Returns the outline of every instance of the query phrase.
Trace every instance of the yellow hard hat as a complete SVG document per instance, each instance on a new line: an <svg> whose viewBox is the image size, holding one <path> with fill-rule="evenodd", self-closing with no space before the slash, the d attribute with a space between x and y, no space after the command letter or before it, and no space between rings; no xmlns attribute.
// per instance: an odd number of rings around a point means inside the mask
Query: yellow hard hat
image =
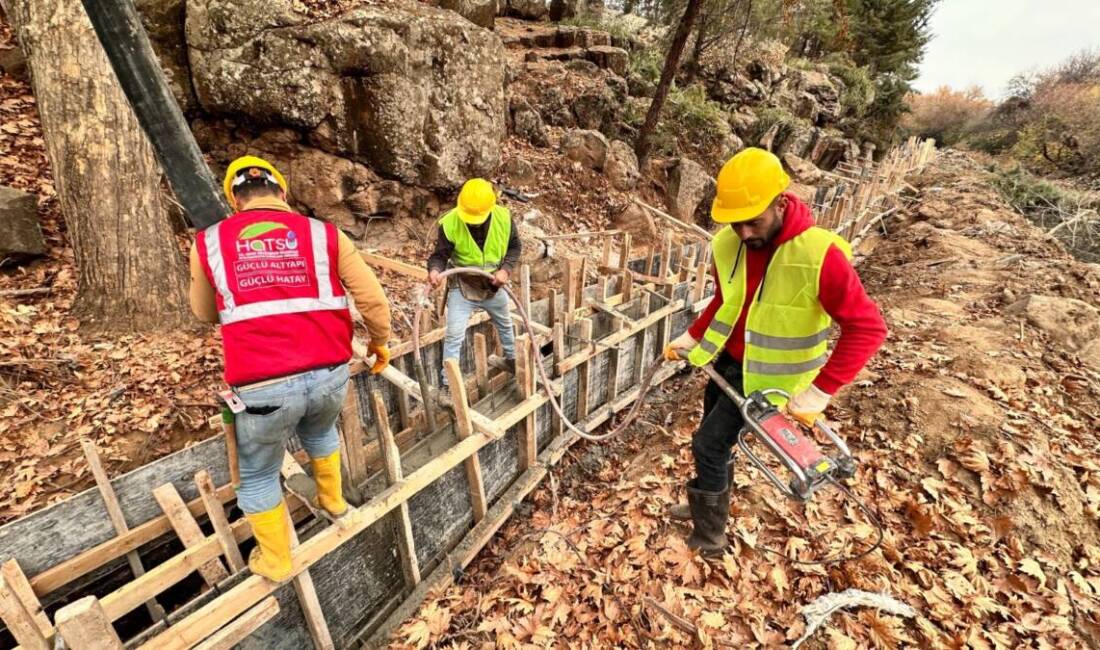
<svg viewBox="0 0 1100 650"><path fill-rule="evenodd" d="M714 221L720 223L736 223L752 220L764 212L775 198L789 186L790 179L777 156L763 149L750 147L738 153L723 165L717 178L716 196L712 205L711 216Z"/></svg>
<svg viewBox="0 0 1100 650"><path fill-rule="evenodd" d="M459 217L467 224L478 225L485 222L492 210L496 204L496 195L490 182L480 178L475 178L467 181L463 186L458 196L457 209Z"/></svg>
<svg viewBox="0 0 1100 650"><path fill-rule="evenodd" d="M265 160L255 156L247 155L238 158L231 162L226 171L223 183L223 190L226 198L232 206L234 201L232 191L235 179L242 170L250 168L258 168L270 173L283 191L287 193L288 187L285 179L281 174L272 164Z"/></svg>

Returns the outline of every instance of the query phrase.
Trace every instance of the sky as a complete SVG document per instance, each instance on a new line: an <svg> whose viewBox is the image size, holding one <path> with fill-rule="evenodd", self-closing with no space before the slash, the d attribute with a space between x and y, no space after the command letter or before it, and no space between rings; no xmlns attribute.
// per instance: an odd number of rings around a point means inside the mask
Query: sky
<svg viewBox="0 0 1100 650"><path fill-rule="evenodd" d="M978 84L991 98L1002 98L1008 81L1018 73L1052 66L1073 53L1087 48L1100 49L1100 0L941 0L931 21L933 39L928 45L915 87L922 92L932 91L944 84L959 89Z"/></svg>

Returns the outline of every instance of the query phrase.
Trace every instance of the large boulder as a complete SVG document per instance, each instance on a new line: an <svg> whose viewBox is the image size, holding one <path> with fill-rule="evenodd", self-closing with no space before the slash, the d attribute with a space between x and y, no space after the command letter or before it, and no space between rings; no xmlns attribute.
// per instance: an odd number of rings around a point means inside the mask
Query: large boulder
<svg viewBox="0 0 1100 650"><path fill-rule="evenodd" d="M632 146L620 140L615 140L610 143L603 168L613 188L622 191L631 191L636 187L640 176L638 160Z"/></svg>
<svg viewBox="0 0 1100 650"><path fill-rule="evenodd" d="M508 14L524 19L531 20L540 20L548 14L548 9L546 0L507 0Z"/></svg>
<svg viewBox="0 0 1100 650"><path fill-rule="evenodd" d="M1100 337L1100 310L1080 300L1044 295L1029 295L1006 308L1007 313L1023 316L1031 325L1043 331L1055 341L1072 350L1082 350Z"/></svg>
<svg viewBox="0 0 1100 650"><path fill-rule="evenodd" d="M497 0L438 0L438 6L456 13L477 25L490 30L494 29L497 10Z"/></svg>
<svg viewBox="0 0 1100 650"><path fill-rule="evenodd" d="M185 12L186 0L136 0L135 5L141 18L142 23L170 87L178 103L183 110L189 111L197 107L197 102L192 84L185 33Z"/></svg>
<svg viewBox="0 0 1100 650"><path fill-rule="evenodd" d="M311 142L324 150L355 159L403 182L438 189L454 188L470 177L489 174L500 162L499 144L506 135L503 46L496 34L454 17L450 11L409 2L356 8L330 20L316 21L293 11L294 0L188 0L187 32L195 90L202 107L214 114L244 115L257 122L283 124L308 132Z"/></svg>
<svg viewBox="0 0 1100 650"><path fill-rule="evenodd" d="M562 152L568 159L578 162L592 169L602 169L607 157L609 146L607 138L600 131L590 130L572 130L562 136L560 147Z"/></svg>
<svg viewBox="0 0 1100 650"><path fill-rule="evenodd" d="M690 223L697 208L704 204L714 196L716 188L716 182L705 170L701 165L688 158L681 158L674 160L669 170L666 199L671 214L682 221Z"/></svg>
<svg viewBox="0 0 1100 650"><path fill-rule="evenodd" d="M624 49L607 45L598 45L590 47L586 50L586 57L591 61L601 68L609 70L615 74L621 76L625 76L629 65L629 53Z"/></svg>
<svg viewBox="0 0 1100 650"><path fill-rule="evenodd" d="M46 245L37 218L37 200L34 195L0 185L0 266L12 262L21 262L47 253Z"/></svg>
<svg viewBox="0 0 1100 650"><path fill-rule="evenodd" d="M525 99L513 97L510 104L512 127L512 132L536 146L543 147L549 146L549 137L547 129L538 111Z"/></svg>
<svg viewBox="0 0 1100 650"><path fill-rule="evenodd" d="M557 22L566 19L575 17L583 11L585 3L583 0L550 0L549 7L549 14L550 20Z"/></svg>

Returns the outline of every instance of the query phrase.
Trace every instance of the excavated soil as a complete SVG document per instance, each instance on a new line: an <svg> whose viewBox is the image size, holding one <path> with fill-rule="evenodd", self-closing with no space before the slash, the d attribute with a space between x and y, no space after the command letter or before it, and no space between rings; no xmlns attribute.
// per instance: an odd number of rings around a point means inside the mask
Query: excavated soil
<svg viewBox="0 0 1100 650"><path fill-rule="evenodd" d="M791 562L861 551L874 539L874 528L852 502L834 490L821 493L805 508L786 501L754 470L738 464L729 528L731 548L721 560L703 561L686 550L682 533L663 513L691 474L690 438L701 413L699 374L673 380L660 389L633 432L609 445L578 445L532 498L531 515L510 521L455 585L437 592L394 636L393 647L778 647L791 645L806 629L799 608L824 594L854 588L889 594L916 609L912 620L865 607L834 613L803 648L1095 648L1100 641L1100 367L1088 367L1071 334L1096 324L1020 315L1014 305L1031 294L1100 305L1100 268L1075 261L1055 242L1008 208L985 182L982 170L961 154L948 151L913 181L919 193L907 213L890 222L858 266L866 286L883 310L892 331L886 345L829 411L861 463L850 488L885 524L882 546L861 560L812 567Z"/></svg>

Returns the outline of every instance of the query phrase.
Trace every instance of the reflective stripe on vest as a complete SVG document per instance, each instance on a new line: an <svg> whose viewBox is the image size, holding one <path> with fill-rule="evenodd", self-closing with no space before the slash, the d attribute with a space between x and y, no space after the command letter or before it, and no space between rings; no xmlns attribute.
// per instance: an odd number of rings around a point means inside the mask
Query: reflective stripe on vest
<svg viewBox="0 0 1100 650"><path fill-rule="evenodd" d="M203 233L208 265L212 275L214 287L222 300L222 307L219 311L219 323L225 325L262 317L317 311L348 309L347 296L335 296L330 275L331 263L328 252L328 235L324 222L309 217L309 222L314 276L317 281L319 295L315 298L297 298L260 301L238 306L229 285L221 246L220 229L225 220L206 229Z"/></svg>
<svg viewBox="0 0 1100 650"><path fill-rule="evenodd" d="M478 246L471 234L468 226L458 215L456 208L442 216L439 221L446 237L454 246L451 262L456 266L467 266L490 270L497 270L506 253L511 235L512 224L509 211L501 206L495 206L489 218L489 227L483 248Z"/></svg>
<svg viewBox="0 0 1100 650"><path fill-rule="evenodd" d="M850 258L851 252L847 242L834 233L814 226L777 247L756 295L746 297L747 263L741 263L742 244L730 227L720 231L711 244L724 303L713 318L702 339L688 356L694 366L709 363L720 353L742 311L745 300L750 300L745 328L745 350L743 362L743 391L747 394L768 388L776 388L794 394L808 387L828 358L828 341L832 321L818 301L818 283L822 264L830 247L835 245ZM772 402L781 403L783 398L770 394Z"/></svg>

